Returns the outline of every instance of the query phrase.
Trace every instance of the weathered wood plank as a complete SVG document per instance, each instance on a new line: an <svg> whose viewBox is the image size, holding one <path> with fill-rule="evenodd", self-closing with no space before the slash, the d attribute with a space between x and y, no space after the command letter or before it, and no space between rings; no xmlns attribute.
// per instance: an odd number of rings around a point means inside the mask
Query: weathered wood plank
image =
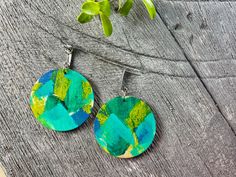
<svg viewBox="0 0 236 177"><path fill-rule="evenodd" d="M189 62L180 45L183 41L173 39L171 32L166 26L171 20L164 22L159 18L153 21L147 20L146 13L141 6L141 4L137 4L129 17L122 19L116 14L112 16L115 28L114 35L106 40L102 37L98 20L84 26L78 25L75 18L82 1L47 0L43 1L25 1L3 0L0 4L0 42L0 84L0 161L6 169L8 176L163 176L210 176L236 176L236 137L216 105L210 94L213 94L214 89L209 93ZM96 100L95 113L101 104L102 103L119 94L121 76L124 67L135 73L130 75L127 84L130 94L143 98L149 103L157 115L157 135L153 144L149 150L140 157L128 160L116 159L100 150L94 139L92 125L95 114L81 127L74 131L66 133L58 133L43 128L33 117L28 104L31 87L38 77L47 70L61 66L66 57L63 47L65 43L73 44L77 48L74 59L74 68L86 76L92 83L96 93ZM158 14L163 15L165 6L166 12L172 6L177 7L181 5L162 3L158 6L163 8ZM235 47L235 43L230 44ZM209 70L210 74L214 71Z"/></svg>
<svg viewBox="0 0 236 177"><path fill-rule="evenodd" d="M188 58L193 65L215 101L235 133L236 131L236 74L236 45L235 41L236 33L235 34L236 26L236 2L223 2L219 3L213 2L204 3L195 2L191 3L179 2L168 2L162 1L158 7L158 11L160 12L162 18L173 35L179 43Z"/></svg>

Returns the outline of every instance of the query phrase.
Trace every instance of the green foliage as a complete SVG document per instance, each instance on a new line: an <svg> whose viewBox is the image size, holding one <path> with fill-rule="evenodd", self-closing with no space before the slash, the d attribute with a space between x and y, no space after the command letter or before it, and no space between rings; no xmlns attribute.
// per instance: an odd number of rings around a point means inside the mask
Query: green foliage
<svg viewBox="0 0 236 177"><path fill-rule="evenodd" d="M108 37L112 34L112 24L109 18L111 13L110 1L108 0L102 0L98 1L92 0L86 0L83 4L81 8L82 12L80 14L77 18L78 21L83 24L89 22L93 19L94 16L99 16L102 24L104 35ZM119 0L119 7L118 11L122 16L126 16L130 13L129 12L133 5L133 0ZM156 10L152 0L142 0L149 14L150 19L154 19L156 15Z"/></svg>
<svg viewBox="0 0 236 177"><path fill-rule="evenodd" d="M100 7L99 3L95 2L88 1L90 2L85 2L82 6L81 8L83 13L94 16L94 15L98 15L100 11Z"/></svg>
<svg viewBox="0 0 236 177"><path fill-rule="evenodd" d="M92 15L88 15L88 14L82 12L77 18L78 21L83 24L88 22L92 20L93 16Z"/></svg>
<svg viewBox="0 0 236 177"><path fill-rule="evenodd" d="M100 13L100 18L102 23L103 29L105 36L110 36L112 33L112 25L110 20L104 13Z"/></svg>
<svg viewBox="0 0 236 177"><path fill-rule="evenodd" d="M110 6L110 2L107 0L102 0L104 1L100 1L99 3L101 10L102 13L108 17L109 17L111 13Z"/></svg>
<svg viewBox="0 0 236 177"><path fill-rule="evenodd" d="M156 15L156 10L154 5L152 1L153 0L143 0L143 2L148 12L151 19L154 19Z"/></svg>
<svg viewBox="0 0 236 177"><path fill-rule="evenodd" d="M126 1L122 6L122 4L121 0L119 0L119 13L122 15L127 16L129 12L132 7L133 3L133 0L126 0Z"/></svg>

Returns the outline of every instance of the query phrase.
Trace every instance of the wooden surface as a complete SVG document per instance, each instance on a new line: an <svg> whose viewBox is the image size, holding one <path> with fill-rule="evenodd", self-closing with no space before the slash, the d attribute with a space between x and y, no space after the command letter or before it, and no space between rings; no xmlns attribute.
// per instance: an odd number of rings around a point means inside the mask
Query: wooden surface
<svg viewBox="0 0 236 177"><path fill-rule="evenodd" d="M101 27L98 19L86 25L81 25L76 22L76 17L79 13L82 0L0 0L0 162L6 170L7 176L16 177L46 177L53 176L57 177L92 176L117 176L186 177L236 177L236 44L236 2L230 1L175 1L159 0L155 2L158 13L157 17L154 21L150 21L141 1L137 1L128 17L122 19L117 13L112 15L114 31L112 37L104 38L101 32ZM71 132L63 133L54 132L42 127L33 116L29 106L29 98L32 85L45 71L62 66L67 56L64 51L63 44L71 44L75 46L76 50L74 58L73 69L79 71L91 81L96 93L96 101L94 113L88 121L81 127ZM100 149L94 138L93 131L93 119L101 104L118 95L123 68L127 68L131 73L125 82L130 94L141 98L148 102L156 113L158 130L153 144L143 155L132 159L115 159Z"/></svg>

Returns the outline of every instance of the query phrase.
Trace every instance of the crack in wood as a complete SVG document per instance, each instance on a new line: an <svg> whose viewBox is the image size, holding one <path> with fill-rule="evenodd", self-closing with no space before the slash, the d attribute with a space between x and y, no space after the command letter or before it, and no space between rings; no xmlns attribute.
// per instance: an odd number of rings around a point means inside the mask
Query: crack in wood
<svg viewBox="0 0 236 177"><path fill-rule="evenodd" d="M116 61L113 61L109 59L94 52L87 50L81 46L73 45L76 48L85 53L89 53L91 54L100 57L96 59L98 59L103 61L120 67L125 68L132 70L133 73L138 73L138 74L142 73L142 74L146 73L150 73L157 74L163 76L175 77L180 78L190 78L194 79L197 77L193 75L180 75L164 73L146 69L144 69L144 67L142 63L140 63L142 67L143 68L137 68L133 66ZM63 38L58 36L51 32L39 25L35 23L30 19L27 17L26 17L28 21L29 22L34 26L42 30L48 34L59 40L63 45L67 44L68 43L64 42ZM210 76L206 77L198 76L202 79L216 79L231 78L235 78L236 76L232 76L228 75L230 76ZM52 62L57 65L58 64L54 61L50 60L48 61ZM141 62L139 58L138 60ZM136 58L138 57L136 56L135 56ZM106 59L103 59L104 58Z"/></svg>
<svg viewBox="0 0 236 177"><path fill-rule="evenodd" d="M223 113L218 104L216 100L210 90L202 79L200 75L200 74L195 66L191 61L184 50L184 49L181 45L178 40L175 36L173 32L168 28L168 24L167 23L160 13L157 11L158 16L159 16L163 23L169 31L171 36L172 36L177 45L179 46L183 54L193 70L196 73L197 79L198 77L203 86L206 90L209 95L214 103L217 109L224 119L233 133L234 135L235 137L236 135L236 131L235 131L230 123Z"/></svg>
<svg viewBox="0 0 236 177"><path fill-rule="evenodd" d="M206 168L211 177L215 177L214 176L210 169L206 164L199 154L197 152L197 155L203 163L203 164Z"/></svg>
<svg viewBox="0 0 236 177"><path fill-rule="evenodd" d="M164 73L146 69L145 70L143 64L141 69L121 62L115 61L113 61L109 59L108 58L86 49L80 46L74 45L73 45L75 48L85 53L87 53L91 54L95 56L98 56L97 59L107 63L115 65L120 67L123 68L129 69L134 73L139 74L137 75L149 73L156 74L163 76L166 76L180 78L190 78L194 79L197 77L194 75L180 75ZM44 31L55 38L59 40L63 45L67 44L67 43L63 41L63 39L50 32L44 28L36 24L30 20L29 21L30 23L35 26ZM208 76L206 77L198 76L202 79L221 79L232 78L236 78L236 76L232 75L228 75L224 76ZM49 60L47 61L49 61L59 66L55 61Z"/></svg>
<svg viewBox="0 0 236 177"><path fill-rule="evenodd" d="M83 32L73 27L62 22L54 17L47 14L38 8L38 7L31 4L30 7L32 7L40 13L45 16L51 19L57 23L58 24L68 28L76 32L80 33L80 34L90 38L91 39L95 40L96 42L101 43L112 46L112 47L117 48L126 52L127 52L138 55L150 58L153 58L162 60L167 61L180 62L187 63L187 61L185 60L180 59L176 58L170 58L159 56L148 54L136 51L130 48L131 49L128 49L124 47L117 45L111 42L105 41L101 38L95 37L86 33ZM194 61L195 62L207 62L222 61L235 60L233 59L220 59L204 60L199 59ZM26 0L25 1L28 3Z"/></svg>

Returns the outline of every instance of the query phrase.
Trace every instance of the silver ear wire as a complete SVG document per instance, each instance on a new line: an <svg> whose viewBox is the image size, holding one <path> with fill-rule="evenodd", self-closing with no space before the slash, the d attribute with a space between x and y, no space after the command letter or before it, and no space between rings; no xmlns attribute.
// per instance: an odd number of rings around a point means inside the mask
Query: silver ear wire
<svg viewBox="0 0 236 177"><path fill-rule="evenodd" d="M73 51L73 47L72 46L68 44L68 45L63 46L65 47L65 51L68 55L68 59L64 64L64 68L70 68L72 60Z"/></svg>
<svg viewBox="0 0 236 177"><path fill-rule="evenodd" d="M126 71L127 73L126 69L127 68L125 68L122 73L121 81L121 85L120 89L121 91L121 96L125 98L126 94L127 96L128 90L127 88L124 84L124 82Z"/></svg>
<svg viewBox="0 0 236 177"><path fill-rule="evenodd" d="M120 81L121 85L120 89L121 93L121 95L124 99L126 97L128 93L128 89L125 85L125 82L126 74L130 73L128 74L132 74L140 76L143 74L141 73L135 72L131 70L127 69L129 68L124 68L122 73L121 82Z"/></svg>

